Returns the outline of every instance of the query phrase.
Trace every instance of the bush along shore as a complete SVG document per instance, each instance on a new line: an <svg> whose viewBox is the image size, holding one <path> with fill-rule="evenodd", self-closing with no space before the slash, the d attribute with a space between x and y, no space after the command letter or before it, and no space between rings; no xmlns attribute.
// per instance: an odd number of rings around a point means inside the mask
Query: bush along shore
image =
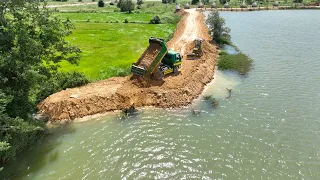
<svg viewBox="0 0 320 180"><path fill-rule="evenodd" d="M220 16L218 11L212 11L208 16L207 23L209 26L209 30L213 39L214 42L222 49L219 53L218 61L217 65L219 70L233 70L237 72L241 75L246 76L248 73L252 68L252 63L253 61L248 56L237 49L231 42L229 32L230 34L230 30L229 28L225 26L225 20L221 17ZM233 49L234 53L231 53L227 51L226 47Z"/></svg>

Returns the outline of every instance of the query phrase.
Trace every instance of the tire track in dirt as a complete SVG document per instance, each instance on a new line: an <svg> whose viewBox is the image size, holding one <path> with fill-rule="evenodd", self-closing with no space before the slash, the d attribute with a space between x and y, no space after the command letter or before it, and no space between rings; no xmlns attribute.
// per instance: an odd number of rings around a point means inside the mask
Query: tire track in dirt
<svg viewBox="0 0 320 180"><path fill-rule="evenodd" d="M175 76L171 75L167 76L161 81L156 81L149 79L136 79L131 76L123 77L116 77L92 83L81 87L63 90L50 96L38 104L39 113L48 116L49 120L53 121L66 119L70 120L100 113L104 113L108 111L118 110L130 106L133 102L136 107L147 106L153 106L165 108L172 107L179 107L187 105L201 93L205 85L211 81L213 77L214 70L217 54L216 46L209 43L210 38L208 34L208 30L205 24L204 15L194 9L190 9L183 13L183 19L179 22L173 37L168 43L168 47L180 52L185 56L182 63L180 74ZM199 36L204 39L203 48L204 54L200 60L186 60L185 54L192 50L193 40Z"/></svg>

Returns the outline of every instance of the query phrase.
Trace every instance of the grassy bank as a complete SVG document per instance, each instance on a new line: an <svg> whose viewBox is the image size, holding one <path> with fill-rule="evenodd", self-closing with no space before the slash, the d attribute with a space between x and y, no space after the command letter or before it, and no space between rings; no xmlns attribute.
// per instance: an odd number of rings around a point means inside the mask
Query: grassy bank
<svg viewBox="0 0 320 180"><path fill-rule="evenodd" d="M232 70L236 71L241 75L247 75L247 73L251 70L252 64L252 59L251 59L246 55L240 52L237 54L228 54L227 52L223 51L222 50L219 54L218 63L217 65L220 70Z"/></svg>
<svg viewBox="0 0 320 180"><path fill-rule="evenodd" d="M57 8L60 12L56 15L63 20L69 19L75 26L75 31L66 39L71 43L79 47L82 51L82 56L78 66L65 62L60 63L61 66L60 71L66 72L73 71L83 72L90 80L98 80L108 78L114 76L124 76L130 73L131 64L136 61L148 45L148 38L152 36L167 39L174 32L175 28L181 17L173 13L175 4L166 4L164 5L160 2L147 2L143 4L141 9L137 9L132 13L123 13L119 12L115 5L109 5L103 8L98 8L97 5L88 5L72 7L61 7ZM156 15L160 16L162 24L149 24L150 19Z"/></svg>

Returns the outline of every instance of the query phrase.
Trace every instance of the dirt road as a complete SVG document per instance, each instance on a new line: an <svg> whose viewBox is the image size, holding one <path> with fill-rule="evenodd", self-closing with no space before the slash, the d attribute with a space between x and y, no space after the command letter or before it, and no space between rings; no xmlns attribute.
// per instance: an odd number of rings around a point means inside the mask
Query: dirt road
<svg viewBox="0 0 320 180"><path fill-rule="evenodd" d="M180 70L180 74L175 76L171 75L166 76L163 81L141 80L135 79L131 76L123 77L116 77L96 82L77 88L68 89L51 95L38 105L39 113L48 116L51 121L67 119L72 119L109 111L122 109L129 106L134 103L136 107L147 106L153 106L166 108L169 107L177 107L187 105L201 93L205 85L212 80L216 60L217 52L216 47L209 43L209 39L208 30L204 22L204 17L202 13L195 11L195 9L190 9L185 12L183 18L179 23L173 38L167 44L170 49L181 52L184 56L182 67ZM200 37L205 40L203 44L204 54L200 60L186 60L186 55L192 48L192 42L196 37Z"/></svg>

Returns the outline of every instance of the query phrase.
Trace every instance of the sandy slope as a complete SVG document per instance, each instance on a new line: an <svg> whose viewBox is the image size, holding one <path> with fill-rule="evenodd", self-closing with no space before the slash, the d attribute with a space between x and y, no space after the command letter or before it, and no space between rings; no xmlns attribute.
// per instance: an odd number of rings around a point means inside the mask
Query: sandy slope
<svg viewBox="0 0 320 180"><path fill-rule="evenodd" d="M51 95L38 105L39 113L48 116L51 121L66 119L72 119L124 108L130 106L133 102L136 107L143 106L172 107L177 107L187 105L202 92L204 85L208 83L212 80L216 59L217 51L215 46L209 43L210 38L207 33L208 31L204 23L204 16L199 12L192 9L187 10L179 24L172 40L168 42L168 47L177 51L181 52L184 56L182 67L180 70L180 74L175 76L171 75L166 76L162 81L157 81L136 79L131 76L123 77L116 77L92 83L82 87L69 89ZM192 42L196 37L200 37L206 40L203 44L204 54L200 60L186 60L186 55L192 47Z"/></svg>

